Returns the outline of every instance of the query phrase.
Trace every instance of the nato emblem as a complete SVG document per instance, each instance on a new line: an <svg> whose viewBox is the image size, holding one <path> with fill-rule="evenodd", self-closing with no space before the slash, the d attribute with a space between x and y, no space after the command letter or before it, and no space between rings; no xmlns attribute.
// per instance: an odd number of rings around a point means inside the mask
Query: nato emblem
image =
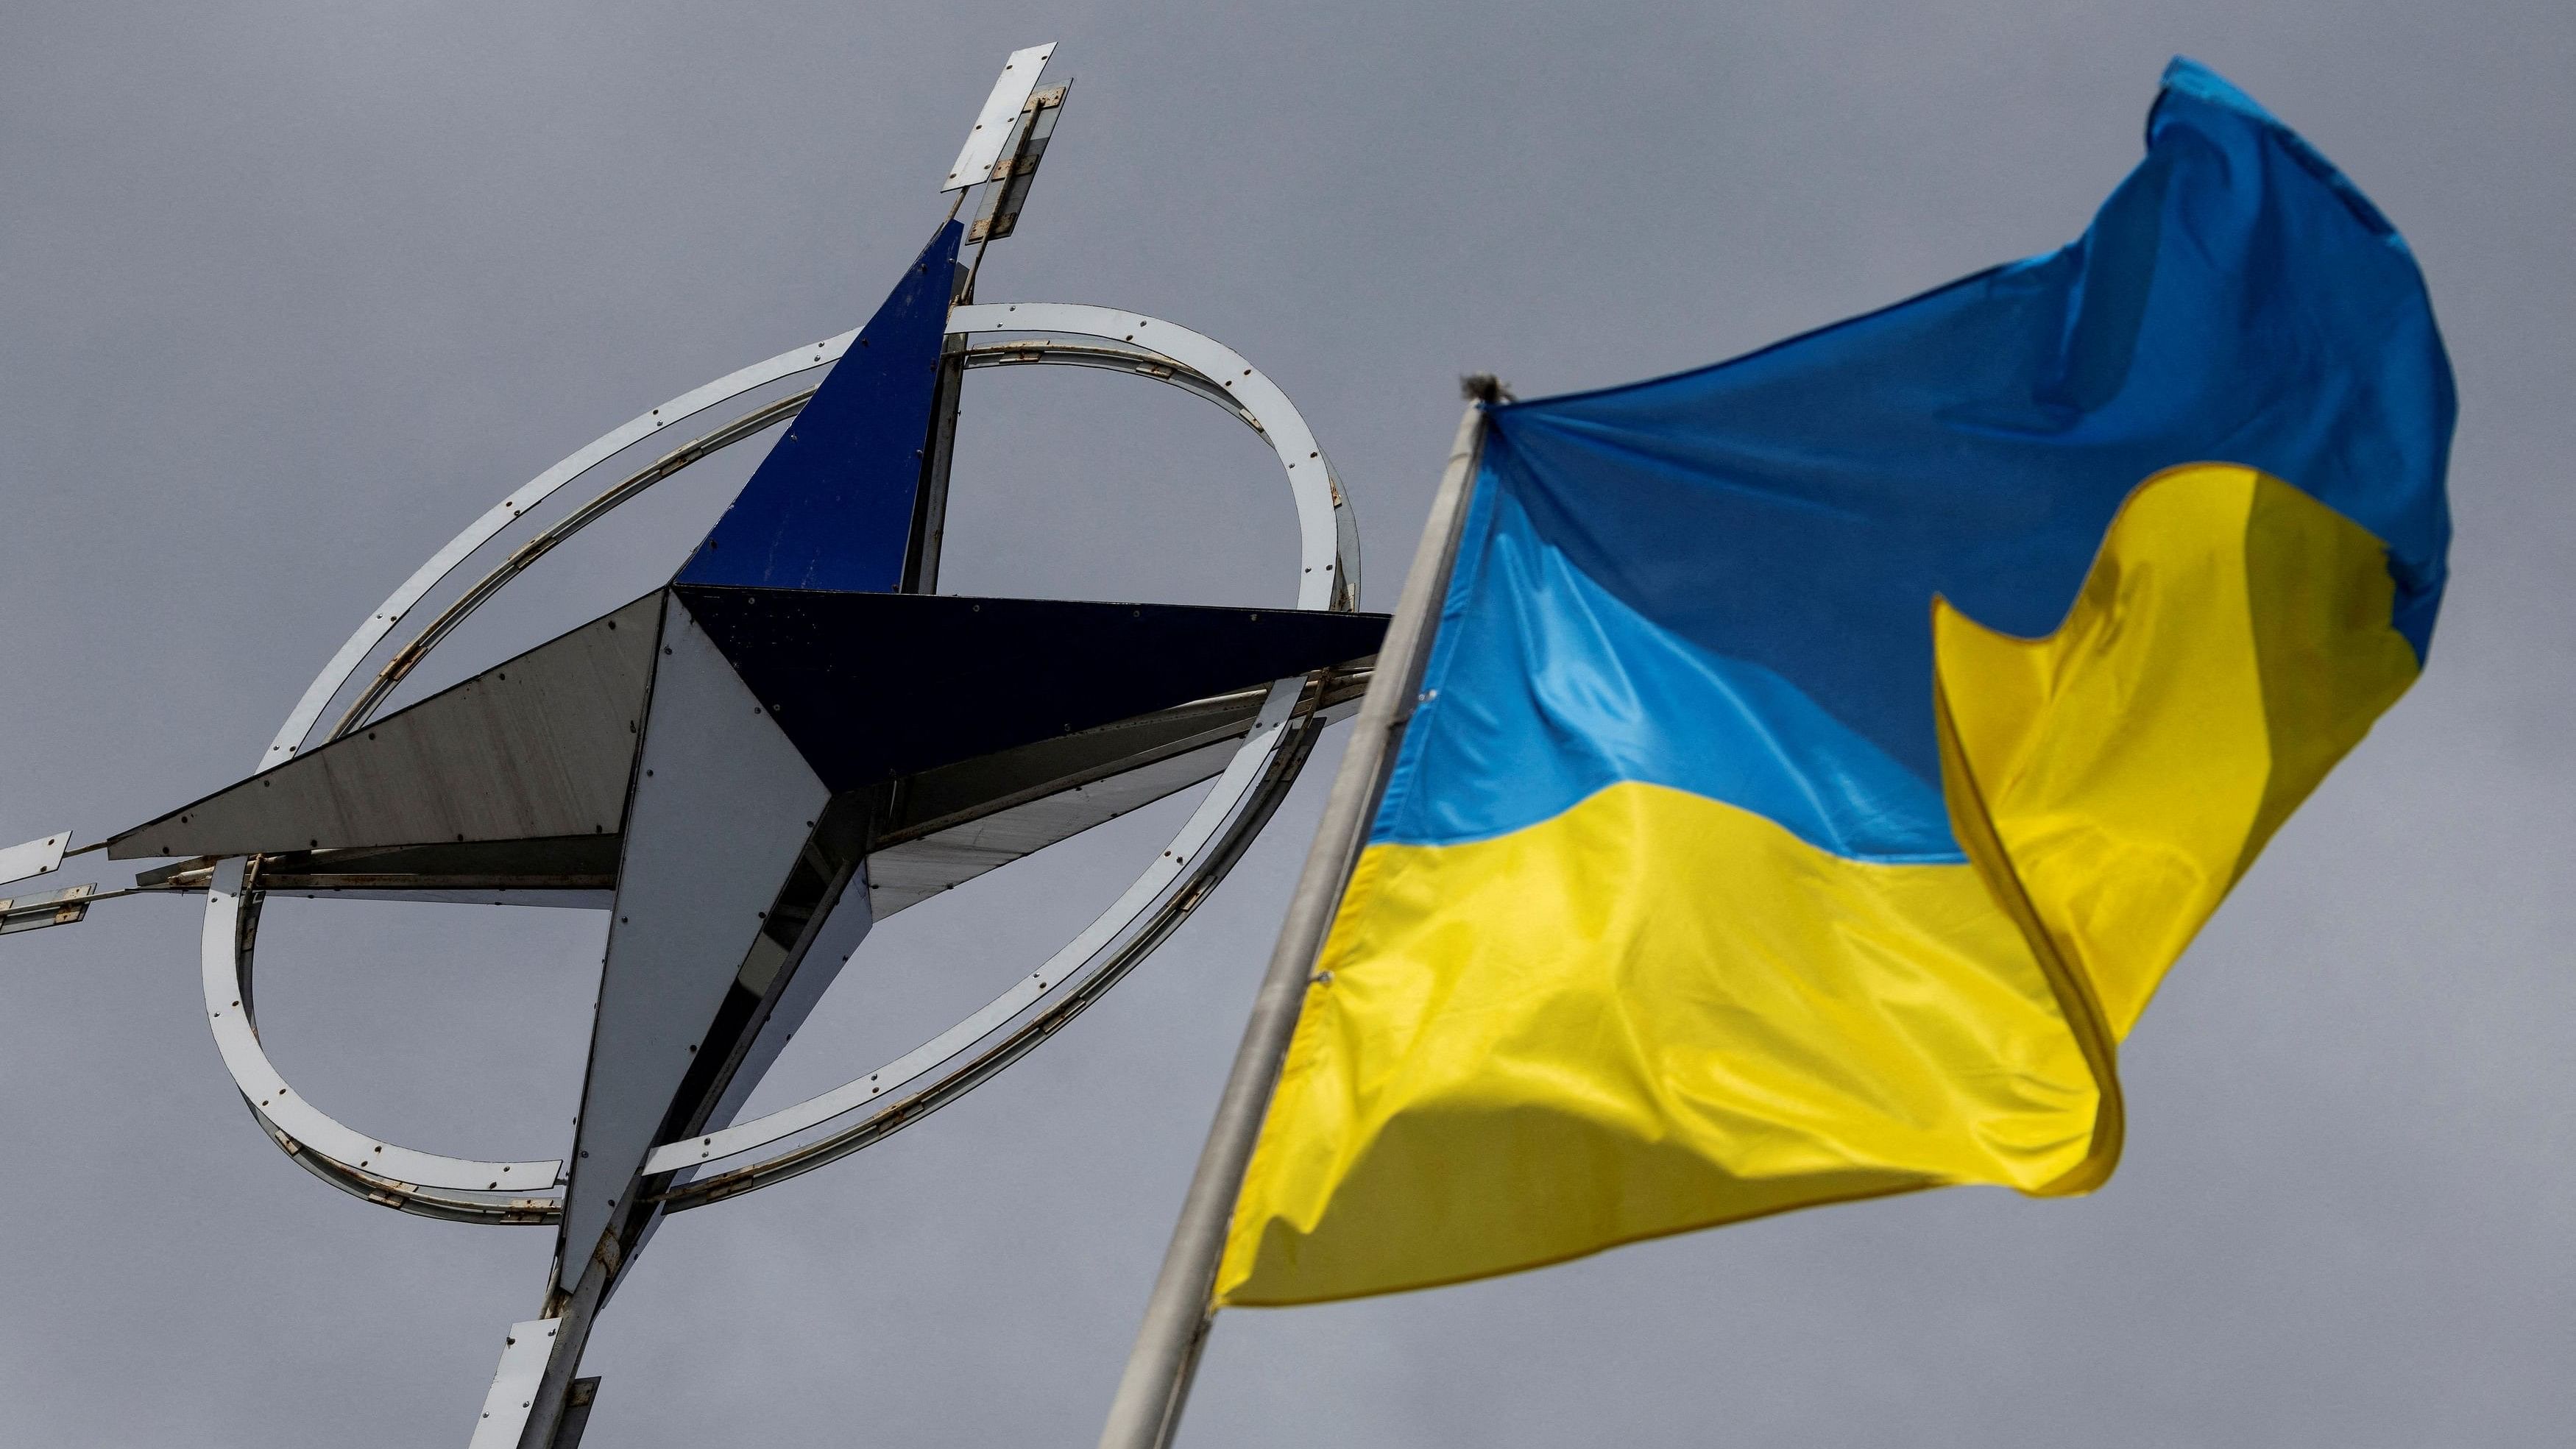
<svg viewBox="0 0 2576 1449"><path fill-rule="evenodd" d="M780 354L649 410L536 477L446 545L368 618L304 694L251 777L104 840L109 858L161 860L124 893L79 886L0 902L0 931L69 923L112 894L202 891L205 1006L224 1062L262 1131L317 1177L380 1206L454 1221L555 1226L557 1246L537 1317L513 1326L472 1443L547 1448L577 1441L597 1381L575 1376L593 1319L665 1216L754 1190L863 1148L986 1081L1115 984L1204 898L1267 820L1328 721L1348 712L1364 687L1386 620L1358 612L1356 528L1329 462L1285 394L1226 346L1161 319L1089 306L979 302L961 251L1011 234L1067 93L1038 83L1052 46L1015 53L941 190L965 193L858 330ZM341 1122L287 1084L260 1044L252 993L258 914L270 896L568 905L607 911L606 944L578 1116L563 1160L486 1162L410 1150ZM936 592L959 396L969 372L1028 363L1107 368L1190 390L1244 422L1274 450L1296 503L1301 545L1295 609L949 596ZM1141 877L1082 933L1001 995L915 1050L802 1103L743 1121L744 1102L875 922L1145 804L1213 780L1201 803ZM408 707L381 711L396 686L465 619L565 538L698 461L764 435L775 440L733 502L662 587ZM0 881L59 869L69 833L0 853ZM545 506L579 479L657 449L661 454L577 507Z"/></svg>

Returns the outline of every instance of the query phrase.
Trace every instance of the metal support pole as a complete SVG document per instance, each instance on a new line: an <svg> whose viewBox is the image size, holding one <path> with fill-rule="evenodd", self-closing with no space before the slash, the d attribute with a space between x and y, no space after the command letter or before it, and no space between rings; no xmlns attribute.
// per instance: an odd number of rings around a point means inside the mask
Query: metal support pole
<svg viewBox="0 0 2576 1449"><path fill-rule="evenodd" d="M549 1307L558 1326L553 1346L535 1386L520 1434L512 1443L514 1449L557 1449L563 1421L595 1318L610 1286L610 1274L605 1263L594 1254L570 1296L549 1290Z"/></svg>
<svg viewBox="0 0 2576 1449"><path fill-rule="evenodd" d="M1413 711L1434 618L1444 596L1482 443L1485 404L1500 399L1500 386L1487 376L1465 382L1470 399L1403 590L1266 972L1099 1444L1100 1449L1163 1449L1172 1441L1212 1318L1212 1288L1242 1180L1300 1013L1310 974L1373 816L1401 734Z"/></svg>

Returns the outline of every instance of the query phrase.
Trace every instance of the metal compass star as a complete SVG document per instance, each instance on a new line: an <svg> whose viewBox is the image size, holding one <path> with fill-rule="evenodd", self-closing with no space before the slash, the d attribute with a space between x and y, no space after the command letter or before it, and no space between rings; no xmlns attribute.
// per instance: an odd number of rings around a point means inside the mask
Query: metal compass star
<svg viewBox="0 0 2576 1449"><path fill-rule="evenodd" d="M461 1220L559 1225L542 1317L516 1326L474 1443L560 1449L577 1438L594 1381L573 1379L593 1317L664 1214L763 1185L873 1141L987 1078L1115 980L1183 917L1259 829L1322 725L1357 697L1386 619L1354 612L1356 554L1343 498L1293 409L1239 357L1181 328L1093 308L975 305L956 219L943 223L865 327L657 408L522 490L381 608L308 695L258 774L104 841L110 858L173 860L138 877L137 890L205 890L208 1010L232 1076L264 1129L315 1174L388 1207ZM369 1139L301 1101L267 1061L252 1016L250 961L260 901L278 895L608 907L611 914L580 1114L565 1162L498 1163L439 1157ZM967 367L1016 360L1111 366L1182 385L1223 404L1272 441L1298 491L1304 539L1300 608L1263 610L935 594L958 392ZM799 1106L737 1124L746 1099L874 922L969 879L1213 776L1219 788L1118 909L1004 997L903 1060ZM381 718L370 713L439 637L557 539L663 475L786 418L785 432L671 583L455 686ZM304 743L320 712L425 591L565 481L679 418L826 361L830 369L801 405L773 403L684 448L532 542L392 659L321 743ZM1051 46L1015 53L947 188L987 187L975 240L1009 234L1065 92L1034 88ZM82 887L61 900L0 902L0 930L69 922L90 898ZM67 834L0 854L11 880L60 866Z"/></svg>

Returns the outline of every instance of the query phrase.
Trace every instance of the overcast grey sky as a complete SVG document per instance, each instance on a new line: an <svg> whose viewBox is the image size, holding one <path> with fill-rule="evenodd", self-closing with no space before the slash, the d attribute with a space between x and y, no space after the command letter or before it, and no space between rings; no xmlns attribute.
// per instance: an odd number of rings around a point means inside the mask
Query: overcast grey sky
<svg viewBox="0 0 2576 1449"><path fill-rule="evenodd" d="M0 840L123 827L241 775L337 641L423 557L518 482L647 405L867 315L943 210L933 190L1006 51L1053 38L1077 87L1020 234L994 249L983 298L1099 302L1172 318L1235 345L1289 390L1334 455L1363 515L1372 606L1389 606L1456 417L1455 375L1490 368L1535 395L1703 363L2072 237L2131 163L2160 66L2176 50L2208 60L2306 133L2395 217L2423 260L2460 377L2455 582L2426 677L2283 834L2183 963L2123 1054L2132 1120L2125 1167L2096 1197L2042 1203L1975 1189L1800 1213L1463 1288L1221 1321L1182 1438L1190 1445L2521 1445L2559 1441L2576 1406L2575 892L2569 886L2576 423L2576 7L2496 3L1303 5L21 4L0 17ZM601 1321L591 1446L1088 1444L1098 1429L1338 744L1218 898L1116 994L991 1087L857 1159L668 1226ZM537 1309L552 1231L442 1225L369 1208L316 1183L263 1141L226 1082L197 1004L195 904L145 899L0 948L0 1445L462 1446L509 1323ZM434 1152L552 1156L569 1137L603 921L593 913L284 903L263 930L263 1028L286 1074L328 1110ZM969 384L947 585L960 591L1286 603L1294 564L1286 494L1256 441L1190 398L1106 376L1026 373ZM1028 969L1153 855L1168 807L899 918L869 944L759 1101L840 1081ZM442 656L448 678L651 586L739 479L714 466L576 544Z"/></svg>

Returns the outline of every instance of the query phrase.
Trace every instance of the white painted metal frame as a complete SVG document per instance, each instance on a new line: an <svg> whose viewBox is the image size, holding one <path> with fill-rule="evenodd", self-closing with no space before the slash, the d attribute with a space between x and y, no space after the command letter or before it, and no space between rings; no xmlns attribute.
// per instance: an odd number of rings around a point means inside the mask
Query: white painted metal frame
<svg viewBox="0 0 2576 1449"><path fill-rule="evenodd" d="M1056 45L1052 42L1013 52L977 118L957 158L940 189L942 193L965 189L988 181L1019 116L1038 85L1039 78Z"/></svg>
<svg viewBox="0 0 2576 1449"><path fill-rule="evenodd" d="M703 1167L802 1137L780 1152L724 1173L742 1192L842 1154L888 1131L887 1116L936 1107L1027 1049L1032 1017L1048 1032L1133 965L1202 899L1269 815L1319 721L1297 713L1303 678L1274 684L1250 734L1180 833L1115 904L1036 972L947 1032L878 1071L797 1105L709 1136L656 1147L647 1168L656 1173ZM956 307L949 318L950 335L1040 338L968 344L969 365L1030 361L1118 367L1179 386L1224 405L1274 447L1292 490L1300 528L1299 609L1355 609L1360 574L1355 518L1328 460L1286 394L1231 349L1189 329L1139 314L1071 304L1020 303ZM378 1141L338 1122L291 1090L261 1047L250 1007L254 943L244 912L245 861L231 858L215 868L200 952L207 1009L227 1069L265 1131L315 1174L373 1202L427 1215L483 1222L549 1222L560 1213L561 1162L504 1163L437 1156ZM746 367L629 420L517 489L434 555L363 623L308 688L261 759L263 770L297 754L332 701L404 616L510 525L607 459L677 423L770 383L836 361L857 336L854 330ZM409 649L412 664L462 617L454 609ZM806 1134L864 1111L866 1119L816 1138ZM1084 339L1072 348L1055 345L1055 336ZM1017 1020L1024 1029L992 1040ZM908 1095L899 1088L933 1078Z"/></svg>
<svg viewBox="0 0 2576 1449"><path fill-rule="evenodd" d="M253 925L244 915L245 860L228 857L213 868L201 945L203 981L212 1032L229 1073L264 1130L319 1175L371 1200L432 1215L510 1221L539 1221L548 1210L563 1167L561 1161L483 1162L423 1153L366 1137L314 1107L288 1085L267 1056L257 1034L251 987Z"/></svg>
<svg viewBox="0 0 2576 1449"><path fill-rule="evenodd" d="M540 1319L513 1324L505 1341L505 1348L468 1449L516 1449L561 1325L561 1319Z"/></svg>
<svg viewBox="0 0 2576 1449"><path fill-rule="evenodd" d="M1355 520L1327 458L1287 395L1234 350L1196 332L1140 314L1078 304L1018 303L962 306L951 310L948 327L951 334L1063 334L1133 345L1171 360L1222 391L1243 418L1272 445L1285 467L1299 516L1302 552L1297 608L1355 610L1359 562Z"/></svg>
<svg viewBox="0 0 2576 1449"><path fill-rule="evenodd" d="M63 831L53 835L0 850L0 885L51 873L59 868L70 839L70 831Z"/></svg>

